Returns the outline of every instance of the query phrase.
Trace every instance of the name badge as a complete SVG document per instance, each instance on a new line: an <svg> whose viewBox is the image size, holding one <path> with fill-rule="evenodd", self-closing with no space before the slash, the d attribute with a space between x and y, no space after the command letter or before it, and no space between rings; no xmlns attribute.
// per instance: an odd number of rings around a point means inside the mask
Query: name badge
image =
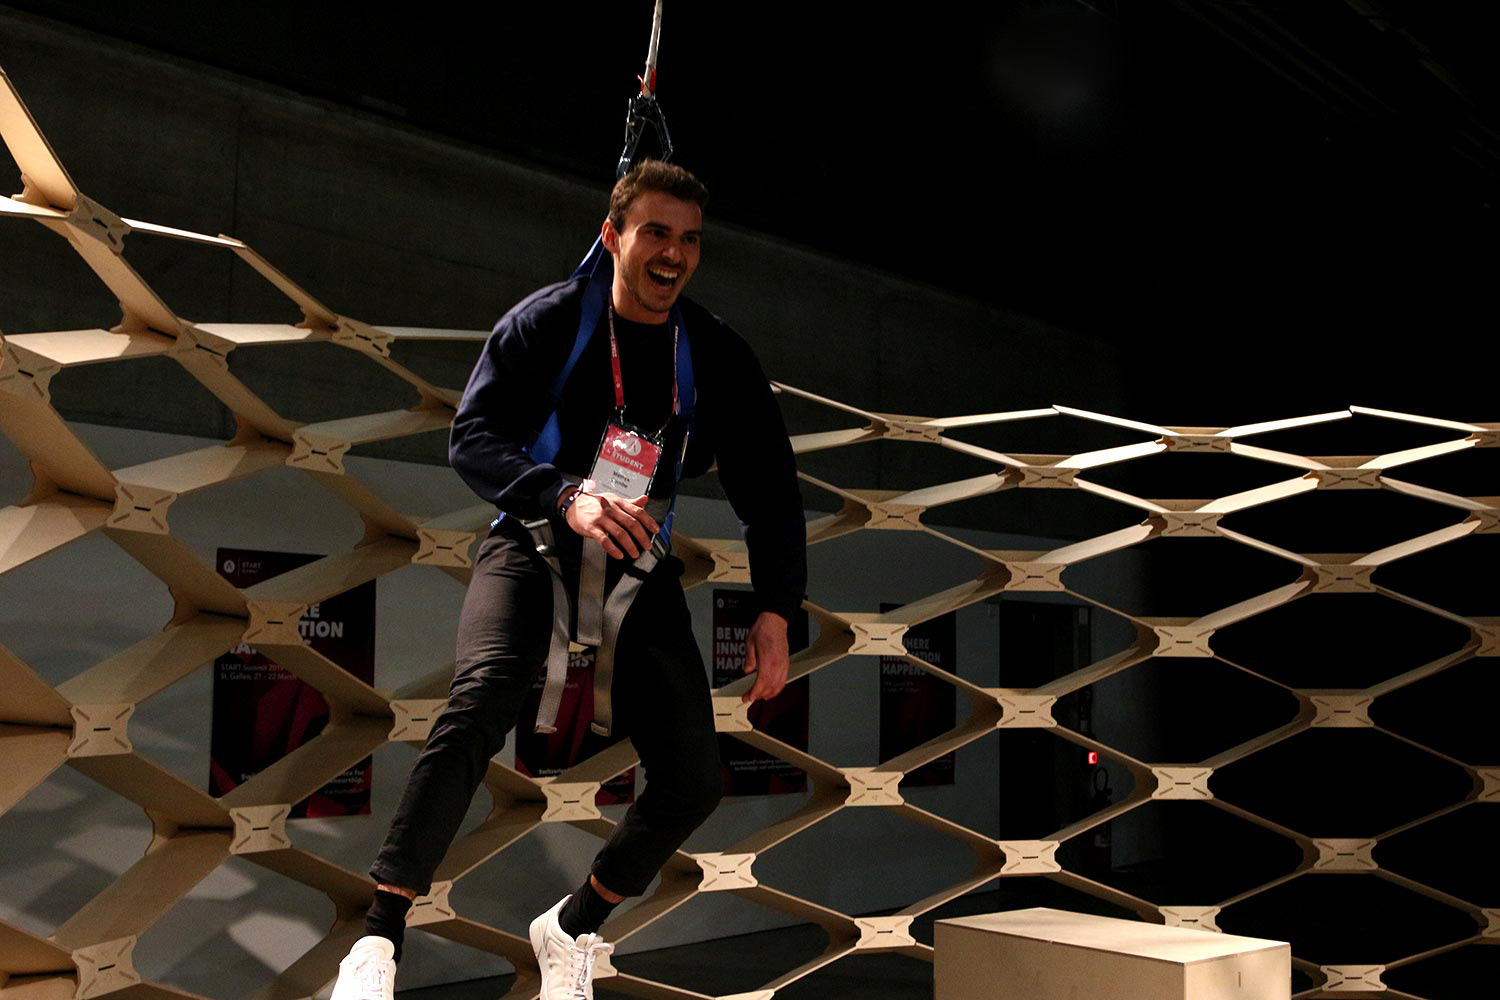
<svg viewBox="0 0 1500 1000"><path fill-rule="evenodd" d="M631 499L647 494L661 457L662 445L640 431L612 420L606 428L590 477L600 490Z"/></svg>

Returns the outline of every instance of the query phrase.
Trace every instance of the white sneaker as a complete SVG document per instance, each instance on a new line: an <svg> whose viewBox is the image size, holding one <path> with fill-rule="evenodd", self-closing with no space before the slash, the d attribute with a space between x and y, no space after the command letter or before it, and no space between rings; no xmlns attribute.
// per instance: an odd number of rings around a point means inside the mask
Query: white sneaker
<svg viewBox="0 0 1500 1000"><path fill-rule="evenodd" d="M550 909L533 920L530 925L530 938L541 973L541 988L539 1000L594 1000L592 984L596 959L611 954L614 947L597 934L584 934L575 939L562 930L558 922L558 913L570 897L565 896Z"/></svg>
<svg viewBox="0 0 1500 1000"><path fill-rule="evenodd" d="M393 1000L396 964L393 958L395 945L384 936L364 936L354 944L349 953L340 963L339 975L329 1000Z"/></svg>

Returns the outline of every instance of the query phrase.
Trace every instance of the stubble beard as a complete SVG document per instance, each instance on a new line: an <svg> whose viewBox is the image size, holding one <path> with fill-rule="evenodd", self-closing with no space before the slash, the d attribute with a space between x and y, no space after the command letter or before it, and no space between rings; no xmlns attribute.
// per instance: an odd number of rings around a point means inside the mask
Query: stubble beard
<svg viewBox="0 0 1500 1000"><path fill-rule="evenodd" d="M627 294L643 311L661 317L656 322L664 322L680 294L681 286L680 282L669 290L657 290L650 284L651 279L643 274L639 275L624 275L624 283ZM654 292L666 299L665 304L660 306L647 296L646 292Z"/></svg>

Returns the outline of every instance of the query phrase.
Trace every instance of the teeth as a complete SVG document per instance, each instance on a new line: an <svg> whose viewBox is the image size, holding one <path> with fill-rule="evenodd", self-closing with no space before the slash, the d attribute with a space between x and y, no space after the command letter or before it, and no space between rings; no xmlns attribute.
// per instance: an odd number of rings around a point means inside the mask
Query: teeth
<svg viewBox="0 0 1500 1000"><path fill-rule="evenodd" d="M668 270L657 268L648 268L649 273L664 280L675 281L680 272L675 270Z"/></svg>

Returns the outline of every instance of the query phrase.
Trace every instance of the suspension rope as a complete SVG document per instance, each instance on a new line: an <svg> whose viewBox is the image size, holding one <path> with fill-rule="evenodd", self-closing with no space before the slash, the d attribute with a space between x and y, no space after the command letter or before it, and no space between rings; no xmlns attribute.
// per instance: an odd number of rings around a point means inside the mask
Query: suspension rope
<svg viewBox="0 0 1500 1000"><path fill-rule="evenodd" d="M656 98L657 67L662 19L663 0L656 0L651 33L644 71L638 78L640 82L640 92L632 97L628 103L624 147L616 171L617 179L627 173L635 161L640 140L647 123L655 130L660 148L660 158L664 160L671 158L673 146L664 116Z"/></svg>

